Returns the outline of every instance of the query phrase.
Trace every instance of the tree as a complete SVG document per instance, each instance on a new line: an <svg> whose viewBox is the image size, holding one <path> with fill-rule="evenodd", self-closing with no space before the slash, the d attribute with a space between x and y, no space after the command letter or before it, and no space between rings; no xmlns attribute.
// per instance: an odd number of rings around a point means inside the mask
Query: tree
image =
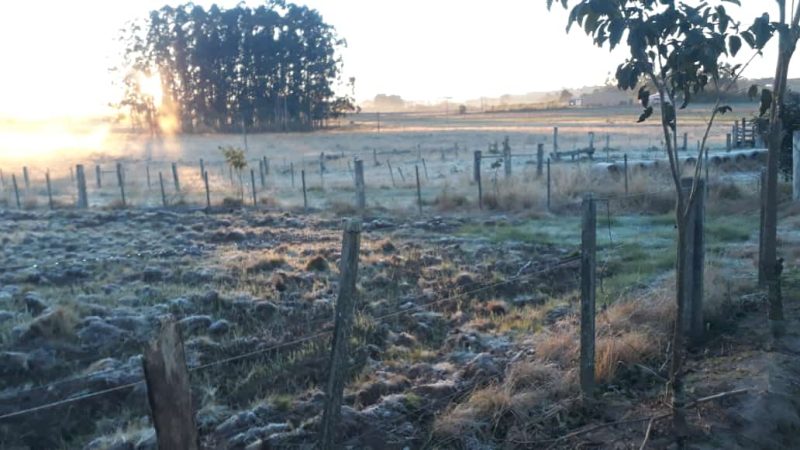
<svg viewBox="0 0 800 450"><path fill-rule="evenodd" d="M562 102L567 102L571 100L574 96L569 90L565 89L564 89L560 92L559 97L559 101Z"/></svg>
<svg viewBox="0 0 800 450"><path fill-rule="evenodd" d="M237 177L239 181L239 187L240 199L244 201L244 187L242 179L243 170L247 167L247 162L244 150L240 148L231 146L220 146L219 148L226 162L231 169L237 173Z"/></svg>
<svg viewBox="0 0 800 450"><path fill-rule="evenodd" d="M342 60L337 52L346 44L316 10L277 0L268 0L265 5L252 8L240 4L230 9L222 9L214 5L207 9L190 3L175 7L166 6L150 13L146 19L129 24L122 37L125 49L120 70L125 91L119 106L127 109L132 117L153 115L150 106L141 97L141 90L137 84L141 74L158 74L162 82L164 102L184 132L209 130L235 132L243 127L253 131L314 129L324 126L327 119L351 111L353 100L349 95L337 97L332 88L341 81ZM349 89L354 92L354 78Z"/></svg>
<svg viewBox="0 0 800 450"><path fill-rule="evenodd" d="M724 73L719 60L727 55L734 56L741 50L743 38L752 48L761 49L768 39L756 24L739 35L739 24L732 20L721 2L714 6L706 2L693 6L668 0L577 0L570 11L567 32L573 24L582 27L598 46L613 49L624 41L629 51L627 59L618 66L614 77L620 90L638 89L638 97L644 109L637 122L644 122L653 115L648 84L656 89L660 103L660 120L676 197L677 250L676 255L676 305L669 381L672 392L673 420L678 445L683 448L688 431L686 423L682 367L686 349L683 318L688 296L684 277L686 265L686 243L689 236L688 222L690 210L696 198L709 132L717 115L732 110L728 105L722 105L718 96L710 115L696 160L691 187L687 195L681 187L682 166L677 155L678 129L678 99L682 110L690 103L693 97L711 84L717 92L729 90L739 77L744 67L734 65L729 83L721 85ZM559 0L563 7L568 8L569 0ZM548 9L556 0L547 0ZM739 0L726 0L737 4Z"/></svg>
<svg viewBox="0 0 800 450"><path fill-rule="evenodd" d="M800 2L796 5L794 13L790 10L787 16L786 0L777 0L779 8L779 20L771 23L766 13L754 23L753 28L759 31L758 37L765 42L777 31L779 43L779 52L772 92L766 91L762 98L762 115L768 108L769 112L767 175L763 230L763 254L759 264L768 288L768 316L774 336L780 336L784 331L784 321L783 306L779 288L780 269L777 254L777 228L778 174L781 146L785 137L784 116L784 102L787 90L788 68L796 48L800 32Z"/></svg>

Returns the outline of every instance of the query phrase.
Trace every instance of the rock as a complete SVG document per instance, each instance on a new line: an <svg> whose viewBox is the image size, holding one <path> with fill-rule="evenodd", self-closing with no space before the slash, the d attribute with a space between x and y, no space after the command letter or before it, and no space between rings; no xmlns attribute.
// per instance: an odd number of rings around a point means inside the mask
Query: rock
<svg viewBox="0 0 800 450"><path fill-rule="evenodd" d="M29 360L27 354L19 352L10 352L6 351L4 352L0 352L0 374L5 375L21 375L29 371Z"/></svg>
<svg viewBox="0 0 800 450"><path fill-rule="evenodd" d="M474 285L475 281L474 275L467 272L460 272L454 279L454 284L458 287L465 288Z"/></svg>
<svg viewBox="0 0 800 450"><path fill-rule="evenodd" d="M211 317L207 315L194 315L183 318L177 322L184 334L194 334L208 329L213 322Z"/></svg>
<svg viewBox="0 0 800 450"><path fill-rule="evenodd" d="M35 317L40 315L44 311L48 308L48 304L38 293L34 292L28 292L23 299L25 306L27 310L31 315Z"/></svg>
<svg viewBox="0 0 800 450"><path fill-rule="evenodd" d="M84 324L77 334L83 348L102 350L109 350L114 349L125 342L129 336L129 333L113 325L112 325L97 317L88 317L84 320Z"/></svg>
<svg viewBox="0 0 800 450"><path fill-rule="evenodd" d="M212 323L208 328L208 332L213 335L217 336L225 334L230 330L231 326L230 322L224 319L220 319Z"/></svg>
<svg viewBox="0 0 800 450"><path fill-rule="evenodd" d="M307 262L306 267L306 271L310 271L323 272L329 270L329 264L327 260L321 255L317 255Z"/></svg>

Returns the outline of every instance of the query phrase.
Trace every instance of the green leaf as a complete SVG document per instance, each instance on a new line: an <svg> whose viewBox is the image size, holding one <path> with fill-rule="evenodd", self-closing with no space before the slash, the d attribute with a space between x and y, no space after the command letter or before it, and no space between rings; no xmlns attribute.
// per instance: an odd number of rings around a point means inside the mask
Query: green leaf
<svg viewBox="0 0 800 450"><path fill-rule="evenodd" d="M731 57L735 57L741 48L742 44L741 38L732 34L728 39L728 45Z"/></svg>

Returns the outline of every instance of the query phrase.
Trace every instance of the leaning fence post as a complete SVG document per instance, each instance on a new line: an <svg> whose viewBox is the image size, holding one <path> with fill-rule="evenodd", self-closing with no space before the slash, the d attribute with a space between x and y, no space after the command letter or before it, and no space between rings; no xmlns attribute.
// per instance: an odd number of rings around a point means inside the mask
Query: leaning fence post
<svg viewBox="0 0 800 450"><path fill-rule="evenodd" d="M628 171L628 159L627 154L624 154L624 182L625 194L627 195L629 190Z"/></svg>
<svg viewBox="0 0 800 450"><path fill-rule="evenodd" d="M102 178L101 169L100 165L96 165L95 168L96 182L96 186L98 189L102 188Z"/></svg>
<svg viewBox="0 0 800 450"><path fill-rule="evenodd" d="M301 170L301 177L303 196L303 200L304 210L308 210L308 203L306 186L305 175L305 170Z"/></svg>
<svg viewBox="0 0 800 450"><path fill-rule="evenodd" d="M204 181L206 197L207 209L210 210L211 206L209 185L208 172L204 172L203 175L203 181Z"/></svg>
<svg viewBox="0 0 800 450"><path fill-rule="evenodd" d="M256 191L255 176L254 169L250 169L251 179L251 188L252 192L253 206L256 207L257 205L257 196Z"/></svg>
<svg viewBox="0 0 800 450"><path fill-rule="evenodd" d="M162 200L162 204L165 208L167 206L167 202L162 172L159 171L159 181Z"/></svg>
<svg viewBox="0 0 800 450"><path fill-rule="evenodd" d="M13 187L15 194L16 204L18 209L21 209L21 204L18 185L15 174L12 174L12 181Z"/></svg>
<svg viewBox="0 0 800 450"><path fill-rule="evenodd" d="M83 165L79 164L80 165L76 165L76 176L78 191L78 208L83 209L88 208L88 199L86 185L86 180L85 173Z"/></svg>
<svg viewBox="0 0 800 450"><path fill-rule="evenodd" d="M53 201L52 190L50 174L49 169L48 169L45 174L46 184L48 199L48 205L50 210L54 209L54 205Z"/></svg>
<svg viewBox="0 0 800 450"><path fill-rule="evenodd" d="M177 167L177 163L173 162L171 166L172 170L173 177L175 189L176 193L180 191L180 186Z"/></svg>
<svg viewBox="0 0 800 450"><path fill-rule="evenodd" d="M147 386L147 393L159 449L175 449L198 450L197 428L195 422L190 383L183 344L176 322L170 318L163 324L158 337L146 347L143 353L143 362L144 374Z"/></svg>
<svg viewBox="0 0 800 450"><path fill-rule="evenodd" d="M119 187L120 189L122 206L126 208L126 200L124 186L122 163L116 163L116 170Z"/></svg>
<svg viewBox="0 0 800 450"><path fill-rule="evenodd" d="M328 366L328 381L326 387L324 409L322 418L320 447L325 450L334 449L336 433L340 416L344 385L347 375L348 344L353 320L354 307L357 295L356 286L360 242L361 224L359 220L350 220L345 223L343 239L340 268L341 276L335 314L335 322L331 346L331 354Z"/></svg>
<svg viewBox="0 0 800 450"><path fill-rule="evenodd" d="M417 192L417 201L418 205L419 213L422 214L422 202L421 189L419 173L419 169L418 165L415 165L416 184Z"/></svg>
<svg viewBox="0 0 800 450"><path fill-rule="evenodd" d="M404 184L406 182L404 174L402 170L402 167L398 167L398 172L401 178L401 180Z"/></svg>
<svg viewBox="0 0 800 450"><path fill-rule="evenodd" d="M596 291L595 287L596 279L596 206L591 193L585 196L583 200L581 263L581 319L580 338L580 388L585 397L591 396L595 381L595 297Z"/></svg>
<svg viewBox="0 0 800 450"><path fill-rule="evenodd" d="M355 174L354 176L355 180L356 202L356 207L359 211L363 211L366 207L365 190L364 169L363 164L363 160L357 160L354 162L355 166Z"/></svg>
<svg viewBox="0 0 800 450"><path fill-rule="evenodd" d="M396 184L393 170L391 164L390 160L387 159L387 165L390 175L393 187L396 187Z"/></svg>

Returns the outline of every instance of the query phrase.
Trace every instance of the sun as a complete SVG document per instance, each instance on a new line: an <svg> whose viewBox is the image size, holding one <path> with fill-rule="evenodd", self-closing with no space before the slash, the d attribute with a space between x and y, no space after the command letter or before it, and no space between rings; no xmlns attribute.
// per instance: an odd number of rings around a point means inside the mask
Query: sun
<svg viewBox="0 0 800 450"><path fill-rule="evenodd" d="M149 75L142 74L139 78L139 87L141 94L142 94L153 99L153 104L157 107L161 105L163 100L163 90L161 78L157 72Z"/></svg>

